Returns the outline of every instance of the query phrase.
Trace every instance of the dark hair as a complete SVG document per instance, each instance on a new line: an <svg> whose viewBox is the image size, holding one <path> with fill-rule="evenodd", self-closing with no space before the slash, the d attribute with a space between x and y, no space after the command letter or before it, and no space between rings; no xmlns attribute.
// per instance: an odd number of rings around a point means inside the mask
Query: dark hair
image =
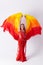
<svg viewBox="0 0 43 65"><path fill-rule="evenodd" d="M24 23L20 24L20 31L21 29L21 25L23 25L24 26L23 29L25 32L25 28L24 24L22 24Z"/></svg>

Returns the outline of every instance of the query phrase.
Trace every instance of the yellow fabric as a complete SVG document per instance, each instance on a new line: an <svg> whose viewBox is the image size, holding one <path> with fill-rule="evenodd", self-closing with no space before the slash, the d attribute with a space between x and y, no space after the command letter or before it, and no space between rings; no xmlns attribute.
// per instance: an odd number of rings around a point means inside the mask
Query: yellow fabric
<svg viewBox="0 0 43 65"><path fill-rule="evenodd" d="M19 29L21 16L23 16L23 15L20 11L20 13L17 13L10 16L6 19L6 22L8 22L12 24L14 28L14 30L17 34ZM37 18L34 18L34 17L27 14L24 15L26 18L26 32L27 34L29 30L30 31L32 28L40 26L39 22L35 19Z"/></svg>

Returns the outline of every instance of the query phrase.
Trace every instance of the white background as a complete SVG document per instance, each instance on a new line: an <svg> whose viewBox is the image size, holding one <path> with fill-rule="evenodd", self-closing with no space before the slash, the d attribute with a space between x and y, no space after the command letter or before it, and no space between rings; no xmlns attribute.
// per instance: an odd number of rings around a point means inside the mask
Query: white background
<svg viewBox="0 0 43 65"><path fill-rule="evenodd" d="M5 32L4 33L2 28L0 28L0 65L15 65L13 64L18 65L43 65L43 29L42 31L42 35L38 35L31 38L27 41L27 46L26 51L27 51L26 55L28 60L27 61L23 63L21 62L17 62L16 59L17 47L17 43L19 43L15 40L13 38L7 31ZM21 12L25 14L29 14L32 15L37 18L41 26L43 26L43 0L0 0L0 24L1 26L3 22L8 16L17 12Z"/></svg>

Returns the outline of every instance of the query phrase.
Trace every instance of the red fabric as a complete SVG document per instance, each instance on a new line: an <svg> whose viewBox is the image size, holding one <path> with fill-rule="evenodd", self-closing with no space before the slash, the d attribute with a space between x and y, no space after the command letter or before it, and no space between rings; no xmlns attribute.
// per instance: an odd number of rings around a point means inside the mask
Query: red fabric
<svg viewBox="0 0 43 65"><path fill-rule="evenodd" d="M16 33L14 28L12 24L8 22L5 21L8 19L6 19L1 27L5 28L4 29L3 31L8 30L11 35L12 35L14 39L18 41L18 34ZM29 30L26 34L26 40L30 39L32 36L39 34L41 34L41 28L42 30L41 26L36 27L31 28L31 30Z"/></svg>
<svg viewBox="0 0 43 65"><path fill-rule="evenodd" d="M5 23L5 21L1 27L5 28L3 30L5 32L5 30L9 31L10 34L12 35L15 40L18 40L18 36L14 30L14 28L12 24L7 22ZM6 21L6 20L5 20Z"/></svg>
<svg viewBox="0 0 43 65"><path fill-rule="evenodd" d="M20 31L19 33L18 44L18 50L19 48L18 54L16 60L19 60L23 62L24 61L26 61L26 55L25 51L26 45L26 36L25 32Z"/></svg>
<svg viewBox="0 0 43 65"><path fill-rule="evenodd" d="M30 39L31 37L36 35L41 34L42 27L41 29L40 25L39 27L35 27L33 28L27 33L26 40Z"/></svg>

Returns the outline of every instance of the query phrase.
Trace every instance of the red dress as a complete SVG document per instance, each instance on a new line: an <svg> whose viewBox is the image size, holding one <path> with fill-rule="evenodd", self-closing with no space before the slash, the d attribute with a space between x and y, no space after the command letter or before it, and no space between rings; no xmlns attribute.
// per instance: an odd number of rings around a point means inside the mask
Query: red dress
<svg viewBox="0 0 43 65"><path fill-rule="evenodd" d="M18 61L19 60L23 62L24 61L26 61L26 54L25 50L26 46L26 33L22 31L19 32L18 44L18 50L19 48L18 53L16 60Z"/></svg>

